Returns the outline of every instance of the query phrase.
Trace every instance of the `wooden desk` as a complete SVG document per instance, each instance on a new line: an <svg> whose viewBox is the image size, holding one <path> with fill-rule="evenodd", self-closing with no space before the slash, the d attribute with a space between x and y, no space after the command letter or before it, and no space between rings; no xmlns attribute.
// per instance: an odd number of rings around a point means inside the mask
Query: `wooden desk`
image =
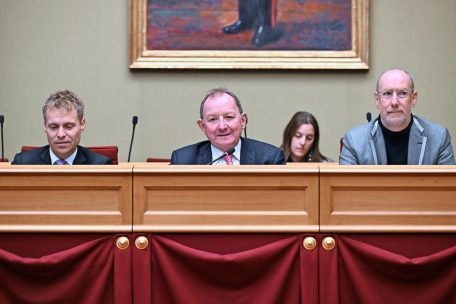
<svg viewBox="0 0 456 304"><path fill-rule="evenodd" d="M3 163L0 167L0 231L7 232L131 232L132 218L132 165L127 164L115 166L14 166Z"/></svg>
<svg viewBox="0 0 456 304"><path fill-rule="evenodd" d="M456 232L456 166L351 166L327 165L320 167L320 232L326 233L333 232Z"/></svg>
<svg viewBox="0 0 456 304"><path fill-rule="evenodd" d="M284 166L169 166L165 164L155 164L139 163L134 166L134 206L133 228L135 232L149 231L160 232L318 232L318 164L312 164L297 166L290 165Z"/></svg>
<svg viewBox="0 0 456 304"><path fill-rule="evenodd" d="M345 232L456 232L456 166L340 166L336 164L289 164L285 166L173 166L157 163L146 163L122 164L115 166L13 166L4 163L0 165L0 231L13 232L254 232L340 233Z"/></svg>

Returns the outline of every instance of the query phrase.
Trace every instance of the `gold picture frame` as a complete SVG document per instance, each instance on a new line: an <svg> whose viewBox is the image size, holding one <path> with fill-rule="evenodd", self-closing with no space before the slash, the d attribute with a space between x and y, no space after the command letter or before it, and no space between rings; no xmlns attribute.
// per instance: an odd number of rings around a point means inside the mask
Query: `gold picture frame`
<svg viewBox="0 0 456 304"><path fill-rule="evenodd" d="M130 69L353 69L364 70L369 68L369 0L347 0L351 14L347 28L351 29L346 49L342 50L326 49L322 50L270 49L257 48L245 49L162 49L156 49L150 46L148 28L148 22L151 18L148 14L149 10L148 5L158 3L150 0L130 0ZM293 0L297 2L312 1L316 2L319 0ZM167 1L159 2L162 6ZM186 8L179 8L181 13Z"/></svg>

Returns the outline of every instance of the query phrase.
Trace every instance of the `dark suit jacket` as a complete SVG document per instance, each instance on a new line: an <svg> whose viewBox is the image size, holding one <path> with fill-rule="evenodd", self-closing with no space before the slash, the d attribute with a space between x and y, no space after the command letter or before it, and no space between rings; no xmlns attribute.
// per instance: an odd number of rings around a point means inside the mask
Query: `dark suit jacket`
<svg viewBox="0 0 456 304"><path fill-rule="evenodd" d="M18 165L51 165L51 160L49 150L49 145L47 145L36 149L16 154L12 163ZM78 145L78 151L73 163L75 165L97 165L112 164L112 160L106 156L93 152L88 149Z"/></svg>
<svg viewBox="0 0 456 304"><path fill-rule="evenodd" d="M240 165L257 165L268 164L272 165L279 164L285 164L284 154L280 149L272 145L252 139L241 138L241 154ZM171 164L180 165L188 165L207 164L212 161L211 146L209 141L204 141L172 151Z"/></svg>

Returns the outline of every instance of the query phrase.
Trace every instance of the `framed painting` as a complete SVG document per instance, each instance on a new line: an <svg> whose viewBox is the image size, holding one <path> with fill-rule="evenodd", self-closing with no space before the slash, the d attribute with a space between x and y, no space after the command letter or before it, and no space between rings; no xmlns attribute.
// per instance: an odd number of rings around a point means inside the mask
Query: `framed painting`
<svg viewBox="0 0 456 304"><path fill-rule="evenodd" d="M155 69L368 69L369 37L369 0L130 0L130 69Z"/></svg>

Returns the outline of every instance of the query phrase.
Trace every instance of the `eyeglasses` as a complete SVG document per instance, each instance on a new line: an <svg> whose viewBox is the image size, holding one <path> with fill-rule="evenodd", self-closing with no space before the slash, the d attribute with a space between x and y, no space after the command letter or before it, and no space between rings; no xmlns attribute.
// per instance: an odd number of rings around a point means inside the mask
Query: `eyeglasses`
<svg viewBox="0 0 456 304"><path fill-rule="evenodd" d="M413 90L406 89L402 89L398 91L391 90L389 89L385 89L387 90L377 91L381 98L385 100L390 100L394 95L395 92L396 94L396 96L400 99L402 100L407 98L409 95L409 94L413 93Z"/></svg>

